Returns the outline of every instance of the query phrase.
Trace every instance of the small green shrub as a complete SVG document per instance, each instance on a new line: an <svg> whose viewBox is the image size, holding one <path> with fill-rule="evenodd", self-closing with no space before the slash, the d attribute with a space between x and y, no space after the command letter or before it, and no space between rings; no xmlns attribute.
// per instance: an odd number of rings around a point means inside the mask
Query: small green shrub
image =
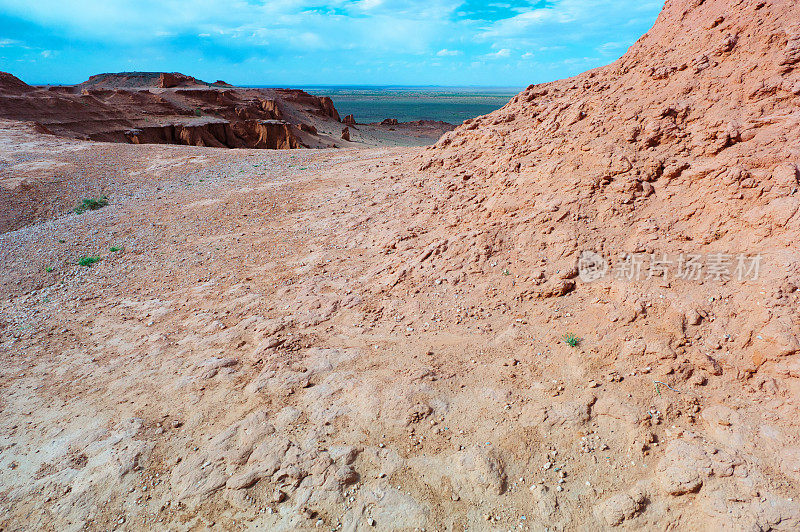
<svg viewBox="0 0 800 532"><path fill-rule="evenodd" d="M46 267L45 268L45 272L50 273L53 271L53 268L49 266L48 266Z"/></svg>
<svg viewBox="0 0 800 532"><path fill-rule="evenodd" d="M114 246L113 245L110 249L110 252L114 253L122 250L122 247Z"/></svg>
<svg viewBox="0 0 800 532"><path fill-rule="evenodd" d="M196 108L194 112L195 116L199 117L202 116L202 110L200 108Z"/></svg>
<svg viewBox="0 0 800 532"><path fill-rule="evenodd" d="M583 340L572 333L565 333L562 338L565 343L571 347L577 347L580 343Z"/></svg>
<svg viewBox="0 0 800 532"><path fill-rule="evenodd" d="M85 256L83 257L82 257L78 260L78 264L81 266L89 267L98 262L102 260L101 257Z"/></svg>
<svg viewBox="0 0 800 532"><path fill-rule="evenodd" d="M90 210L97 210L108 205L108 198L105 196L97 198L84 198L78 206L74 210L75 213L80 214Z"/></svg>

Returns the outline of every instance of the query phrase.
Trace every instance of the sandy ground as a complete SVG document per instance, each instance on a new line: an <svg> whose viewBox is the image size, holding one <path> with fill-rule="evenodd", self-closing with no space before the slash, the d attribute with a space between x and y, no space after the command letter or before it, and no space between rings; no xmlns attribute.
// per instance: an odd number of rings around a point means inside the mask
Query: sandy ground
<svg viewBox="0 0 800 532"><path fill-rule="evenodd" d="M783 399L753 404L758 389L749 387L720 405L714 383L694 382L673 390L655 383L666 378L635 352L644 350L630 328L664 327L658 304L616 317L613 293L604 300L580 291L559 297L520 298L521 271L498 255L483 262L488 247L470 227L443 224L437 217L437 185L404 168L418 148L266 151L89 143L45 136L8 122L0 132L4 172L58 180L62 207L43 211L35 223L0 236L2 303L0 307L0 529L86 530L304 530L543 530L608 528L617 525L651 529L794 528L800 521L798 488L764 457L766 447L795 438L774 412ZM82 195L108 192L109 206L79 215L67 211ZM441 267L438 259L461 238L466 263L457 269ZM629 354L613 361L595 347L612 338L626 343ZM2 179L5 195L24 185L17 180ZM566 331L582 336L576 348L562 341ZM86 256L102 258L92 266L77 265Z"/></svg>
<svg viewBox="0 0 800 532"><path fill-rule="evenodd" d="M0 526L0 530L608 530L800 530L800 251L800 32L797 1L669 0L653 28L614 63L569 79L529 87L493 114L469 120L428 148L367 146L391 141L366 127L351 131L355 149L252 151L177 146L92 143L49 136L34 125L0 121ZM602 279L586 279L579 267L588 251L614 266ZM736 276L736 257L762 257L759 274ZM80 215L72 211L82 200L106 195L109 205ZM686 276L687 254L700 257L704 270ZM332 120L319 137L341 138L341 123Z"/></svg>

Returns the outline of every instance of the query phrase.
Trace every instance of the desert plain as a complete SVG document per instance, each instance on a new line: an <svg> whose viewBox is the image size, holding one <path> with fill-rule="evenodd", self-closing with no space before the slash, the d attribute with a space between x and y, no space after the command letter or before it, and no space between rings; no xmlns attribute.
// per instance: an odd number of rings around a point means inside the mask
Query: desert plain
<svg viewBox="0 0 800 532"><path fill-rule="evenodd" d="M440 123L362 125L342 118L324 100L297 92L261 93L169 74L137 80L111 75L83 87L31 88L9 74L0 78L0 225L0 530L598 530L796 530L800 525L800 374L798 312L800 211L800 6L789 0L668 0L654 27L616 63L564 80L528 87L502 109L452 128Z"/></svg>

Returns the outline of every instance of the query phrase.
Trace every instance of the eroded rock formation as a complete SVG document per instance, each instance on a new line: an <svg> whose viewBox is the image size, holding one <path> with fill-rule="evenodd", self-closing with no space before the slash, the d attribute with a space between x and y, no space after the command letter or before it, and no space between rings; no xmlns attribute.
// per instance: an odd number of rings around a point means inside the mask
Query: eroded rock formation
<svg viewBox="0 0 800 532"><path fill-rule="evenodd" d="M282 149L296 148L303 145L294 132L302 130L306 136L318 136L317 129L311 122L327 119L338 122L338 115L330 99L317 97L297 90L247 89L232 87L223 82L211 85L178 73L136 73L102 74L91 77L88 81L73 87L56 87L42 88L29 86L10 74L3 73L0 77L0 117L26 121L36 121L56 134L86 139L120 142L145 143L169 143L214 147ZM305 120L306 128L299 127Z"/></svg>

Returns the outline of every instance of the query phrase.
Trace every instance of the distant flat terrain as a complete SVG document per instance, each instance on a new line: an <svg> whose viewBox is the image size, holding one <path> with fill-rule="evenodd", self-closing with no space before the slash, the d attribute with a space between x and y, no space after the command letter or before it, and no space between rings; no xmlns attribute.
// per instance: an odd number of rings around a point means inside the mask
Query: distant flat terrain
<svg viewBox="0 0 800 532"><path fill-rule="evenodd" d="M306 87L305 91L318 96L327 96L331 98L342 116L353 114L359 123L379 122L388 118L395 118L402 122L425 120L441 121L457 125L465 120L490 113L504 106L521 88L459 87Z"/></svg>

